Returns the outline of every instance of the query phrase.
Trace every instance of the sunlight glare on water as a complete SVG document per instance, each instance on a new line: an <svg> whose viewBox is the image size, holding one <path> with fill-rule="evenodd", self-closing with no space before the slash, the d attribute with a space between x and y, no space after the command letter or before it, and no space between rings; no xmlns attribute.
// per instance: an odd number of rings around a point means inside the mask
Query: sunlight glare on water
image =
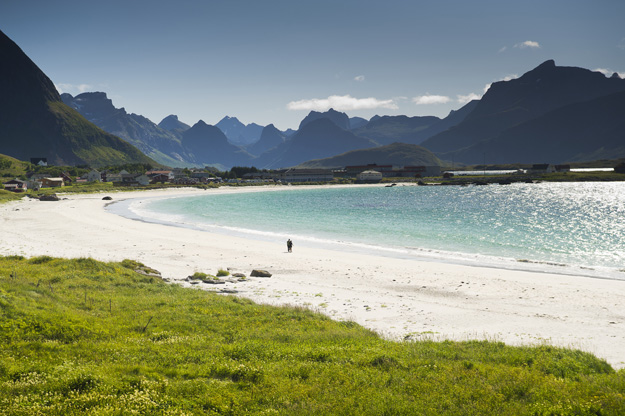
<svg viewBox="0 0 625 416"><path fill-rule="evenodd" d="M625 184L621 182L606 183L556 183L499 185L466 187L448 186L346 187L313 188L301 187L282 191L223 194L156 200L143 204L142 215L163 220L175 214L177 221L200 228L204 225L249 230L273 235L332 242L344 242L379 247L441 252L447 255L475 255L534 263L553 263L585 268L605 268L615 271L625 269Z"/></svg>

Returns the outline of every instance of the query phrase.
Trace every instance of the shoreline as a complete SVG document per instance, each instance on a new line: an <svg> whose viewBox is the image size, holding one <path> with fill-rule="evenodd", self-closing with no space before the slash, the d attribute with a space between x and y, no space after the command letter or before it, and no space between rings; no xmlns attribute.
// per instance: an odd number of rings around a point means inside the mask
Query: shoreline
<svg viewBox="0 0 625 416"><path fill-rule="evenodd" d="M197 271L213 274L220 268L249 275L252 269L266 269L274 275L270 278L250 278L248 282L228 283L219 286L239 291L237 295L265 304L305 306L339 320L352 320L390 339L479 340L501 341L511 345L534 345L544 343L587 351L605 359L616 369L625 368L625 316L620 305L625 294L625 281L531 271L515 270L410 258L398 258L298 245L288 254L284 242L262 241L236 236L129 219L108 211L103 196L111 195L115 201L139 198L205 195L220 190L171 189L162 190L75 195L61 195L62 201L46 202L28 199L0 205L0 222L3 232L0 241L0 255L88 257L104 261L136 260L160 271L164 277L188 287L196 287L182 280ZM240 192L241 188L228 188L222 192ZM199 284L206 290L215 290L213 285Z"/></svg>
<svg viewBox="0 0 625 416"><path fill-rule="evenodd" d="M385 257L392 259L402 259L449 264L541 273L625 281L625 270L598 266L575 265L543 260L535 260L525 257L498 257L493 255L467 252L452 252L441 249L407 246L394 246L378 245L366 242L321 238L309 235L259 230L237 226L199 223L190 222L186 219L179 220L176 215L155 213L149 209L145 209L140 205L147 201L171 199L167 196L156 197L152 196L145 198L140 197L114 201L106 206L108 211L127 218L148 223L192 229L194 230L267 242L273 242L293 238L298 241L298 245L310 248L323 248L335 251ZM226 187L213 190L209 194L218 195L237 193L253 193L267 191L288 192L307 189L312 187L291 187L266 185L261 187L235 188ZM319 188L384 187L384 184L315 185L311 188ZM398 186L418 186L415 184L407 184ZM207 195L205 194L191 195L191 197Z"/></svg>

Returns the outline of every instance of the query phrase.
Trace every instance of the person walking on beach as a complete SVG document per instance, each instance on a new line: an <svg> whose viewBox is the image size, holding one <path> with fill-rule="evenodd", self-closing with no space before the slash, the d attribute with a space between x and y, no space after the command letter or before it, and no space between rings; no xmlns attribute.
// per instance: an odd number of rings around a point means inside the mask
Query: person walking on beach
<svg viewBox="0 0 625 416"><path fill-rule="evenodd" d="M289 240L288 238L287 243L287 248L289 253L292 252L292 248L293 244L290 238Z"/></svg>

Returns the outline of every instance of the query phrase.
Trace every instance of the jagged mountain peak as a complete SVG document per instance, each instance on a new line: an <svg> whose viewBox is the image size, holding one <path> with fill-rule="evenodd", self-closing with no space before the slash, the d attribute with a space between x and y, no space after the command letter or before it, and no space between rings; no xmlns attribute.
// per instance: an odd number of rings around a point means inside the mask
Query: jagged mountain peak
<svg viewBox="0 0 625 416"><path fill-rule="evenodd" d="M190 126L180 121L179 120L177 115L171 114L163 119L158 125L158 127L171 132L179 132L187 130L191 127Z"/></svg>
<svg viewBox="0 0 625 416"><path fill-rule="evenodd" d="M551 59L549 59L537 66L536 69L542 69L551 68L555 68L556 66L555 60Z"/></svg>
<svg viewBox="0 0 625 416"><path fill-rule="evenodd" d="M241 122L236 117L224 116L216 125L226 136L231 143L241 146L247 146L258 141L264 127L254 123L246 125Z"/></svg>
<svg viewBox="0 0 625 416"><path fill-rule="evenodd" d="M212 126L207 124L207 123L200 119L200 120L193 125L192 128L205 128L210 126ZM214 127L213 125L212 127Z"/></svg>
<svg viewBox="0 0 625 416"><path fill-rule="evenodd" d="M311 111L301 122L298 129L302 129L306 125L316 120L321 119L327 119L329 120L342 129L349 130L350 126L350 122L349 118L346 113L336 111L332 107L328 111L324 112Z"/></svg>
<svg viewBox="0 0 625 416"><path fill-rule="evenodd" d="M243 123L240 122L237 117L231 117L226 115L219 121L222 122L227 122L225 121L235 122L243 124Z"/></svg>
<svg viewBox="0 0 625 416"><path fill-rule="evenodd" d="M64 103L77 110L80 112L93 122L89 116L91 114L99 114L100 117L105 116L110 116L117 113L127 114L125 108L116 108L105 92L85 92L73 97L68 94L62 94L61 97Z"/></svg>

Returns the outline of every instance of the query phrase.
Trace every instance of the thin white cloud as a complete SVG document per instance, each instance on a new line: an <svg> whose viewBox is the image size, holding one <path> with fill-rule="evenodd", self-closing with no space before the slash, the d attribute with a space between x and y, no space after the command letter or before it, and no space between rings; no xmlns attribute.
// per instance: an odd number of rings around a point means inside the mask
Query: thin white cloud
<svg viewBox="0 0 625 416"><path fill-rule="evenodd" d="M514 47L522 49L528 48L533 49L537 49L541 48L541 44L540 46L539 42L533 41L528 40L514 45Z"/></svg>
<svg viewBox="0 0 625 416"><path fill-rule="evenodd" d="M620 78L625 78L625 72L621 72L610 70L612 69L601 68L597 68L592 71L603 73L606 77L610 77L615 73L617 73L618 74Z"/></svg>
<svg viewBox="0 0 625 416"><path fill-rule="evenodd" d="M622 38L618 44L617 45L618 48L621 49L625 50L625 38Z"/></svg>
<svg viewBox="0 0 625 416"><path fill-rule="evenodd" d="M394 100L380 100L372 97L366 98L355 98L348 95L340 96L334 95L327 98L319 99L315 98L311 99L306 99L290 102L286 105L288 110L305 110L326 111L332 108L339 111L345 111L383 108L395 110L399 108Z"/></svg>
<svg viewBox="0 0 625 416"><path fill-rule="evenodd" d="M476 100L481 99L481 95L475 94L476 93L471 93L467 95L457 95L457 102L461 104L465 104L473 100Z"/></svg>
<svg viewBox="0 0 625 416"><path fill-rule="evenodd" d="M412 100L415 104L420 105L442 104L450 102L451 98L447 96L437 95L431 95L427 95L419 96L413 98Z"/></svg>
<svg viewBox="0 0 625 416"><path fill-rule="evenodd" d="M500 48L498 52L501 53L505 52L507 50L507 46L502 46L504 47Z"/></svg>
<svg viewBox="0 0 625 416"><path fill-rule="evenodd" d="M365 80L365 76L363 75L359 75L355 77L354 76L354 80L358 82L364 82Z"/></svg>
<svg viewBox="0 0 625 416"><path fill-rule="evenodd" d="M59 93L80 94L94 89L90 84L81 84L77 85L73 84L61 83L63 84L55 84L56 88Z"/></svg>

